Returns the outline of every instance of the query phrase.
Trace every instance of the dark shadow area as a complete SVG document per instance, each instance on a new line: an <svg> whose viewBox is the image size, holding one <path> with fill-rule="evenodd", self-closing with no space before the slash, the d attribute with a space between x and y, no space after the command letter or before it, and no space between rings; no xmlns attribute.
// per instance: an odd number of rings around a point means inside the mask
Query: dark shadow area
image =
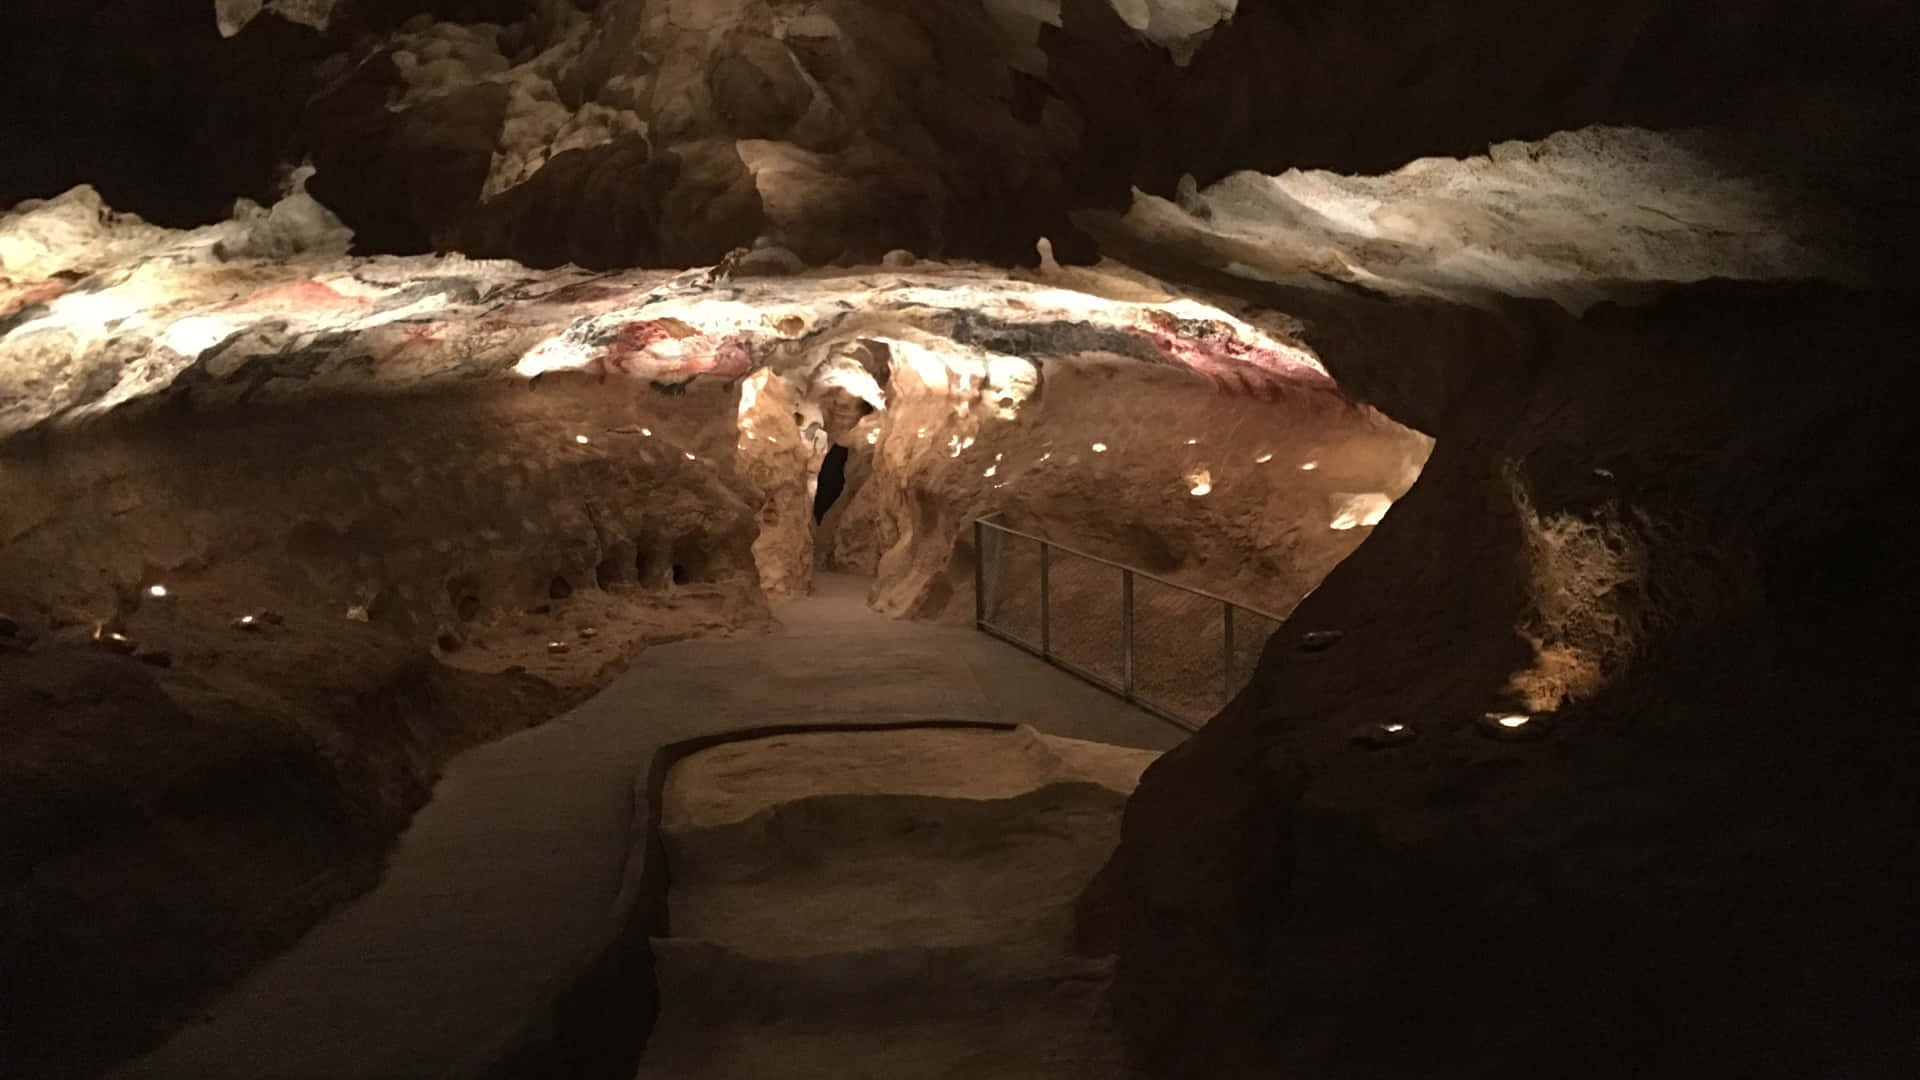
<svg viewBox="0 0 1920 1080"><path fill-rule="evenodd" d="M813 505L813 517L816 525L822 522L826 514L843 493L846 485L845 468L848 455L848 448L839 444L829 449L820 467Z"/></svg>

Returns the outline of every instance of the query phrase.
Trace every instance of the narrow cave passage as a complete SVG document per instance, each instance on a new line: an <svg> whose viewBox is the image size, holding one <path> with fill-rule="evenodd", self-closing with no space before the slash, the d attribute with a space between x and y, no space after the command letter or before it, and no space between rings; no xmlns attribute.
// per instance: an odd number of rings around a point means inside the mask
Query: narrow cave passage
<svg viewBox="0 0 1920 1080"><path fill-rule="evenodd" d="M846 485L845 469L849 451L846 446L836 444L829 449L821 465L817 476L813 502L813 521L818 525L842 494Z"/></svg>

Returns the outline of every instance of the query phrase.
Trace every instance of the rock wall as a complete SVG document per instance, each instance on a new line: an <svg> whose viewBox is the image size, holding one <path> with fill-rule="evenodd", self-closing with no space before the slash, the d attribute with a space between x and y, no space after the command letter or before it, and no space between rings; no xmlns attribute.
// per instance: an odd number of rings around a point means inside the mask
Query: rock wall
<svg viewBox="0 0 1920 1080"><path fill-rule="evenodd" d="M1269 302L1303 314L1309 340L1345 384L1404 418L1430 419L1437 446L1415 487L1274 635L1252 685L1218 719L1151 769L1128 810L1121 849L1081 905L1086 946L1122 956L1115 1002L1139 1062L1154 1076L1617 1075L1898 1075L1914 1067L1911 896L1920 856L1911 839L1920 756L1899 638L1913 589L1911 529L1886 514L1912 490L1900 428L1916 401L1897 298L1799 287L1708 284L1639 311L1605 306L1576 320L1526 306L1485 313L1320 299L1269 289ZM1405 335L1429 348L1384 352L1379 339ZM1388 355L1424 373L1383 371Z"/></svg>
<svg viewBox="0 0 1920 1080"><path fill-rule="evenodd" d="M1271 611L1286 612L1366 536L1377 515L1342 516L1357 501L1383 512L1418 476L1430 442L1327 388L1226 389L1201 375L1085 355L1050 358L1035 370L1032 390L1017 409L994 410L991 386L967 381L964 365L935 367L931 383L909 363L896 364L887 412L849 442L860 482L831 528L831 565L876 574L873 603L880 611L923 618L972 619L974 606L972 521L987 514L1025 532ZM1003 589L1037 593L1038 583L1006 580ZM995 573L1019 573L1017 566L996 563ZM1118 602L1117 581L1103 601Z"/></svg>
<svg viewBox="0 0 1920 1080"><path fill-rule="evenodd" d="M205 999L377 879L385 849L429 793L442 763L464 748L546 719L600 685L647 643L765 619L752 548L765 491L718 463L733 449L739 393L717 382L660 389L559 371L535 383L511 376L511 363L539 339L540 315L517 331L479 314L480 295L527 272L456 261L348 265L326 250L344 243L338 223L303 196L183 235L113 214L83 191L0 218L0 716L0 946L10 973L0 1032L10 1068L28 1075L88 1075L160 1038Z"/></svg>

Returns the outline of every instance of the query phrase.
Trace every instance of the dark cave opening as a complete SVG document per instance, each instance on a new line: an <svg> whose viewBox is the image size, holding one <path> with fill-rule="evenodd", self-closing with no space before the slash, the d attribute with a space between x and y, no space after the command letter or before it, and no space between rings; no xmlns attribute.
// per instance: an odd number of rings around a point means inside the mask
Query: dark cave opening
<svg viewBox="0 0 1920 1080"><path fill-rule="evenodd" d="M847 446L833 445L827 453L819 469L813 504L813 517L816 524L822 523L825 515L842 494L846 486L845 469L848 453Z"/></svg>

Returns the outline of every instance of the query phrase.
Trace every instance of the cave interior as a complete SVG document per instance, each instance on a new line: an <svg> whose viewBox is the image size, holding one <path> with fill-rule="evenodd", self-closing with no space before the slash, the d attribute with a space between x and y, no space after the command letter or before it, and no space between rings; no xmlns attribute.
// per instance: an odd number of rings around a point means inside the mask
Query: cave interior
<svg viewBox="0 0 1920 1080"><path fill-rule="evenodd" d="M1894 0L1413 3L1383 0L17 0L0 18L12 94L0 167L0 1075L27 1077L1052 1077L1253 1080L1280 1076L1898 1078L1920 1075L1920 713L1914 697L1914 444L1920 8Z"/></svg>

